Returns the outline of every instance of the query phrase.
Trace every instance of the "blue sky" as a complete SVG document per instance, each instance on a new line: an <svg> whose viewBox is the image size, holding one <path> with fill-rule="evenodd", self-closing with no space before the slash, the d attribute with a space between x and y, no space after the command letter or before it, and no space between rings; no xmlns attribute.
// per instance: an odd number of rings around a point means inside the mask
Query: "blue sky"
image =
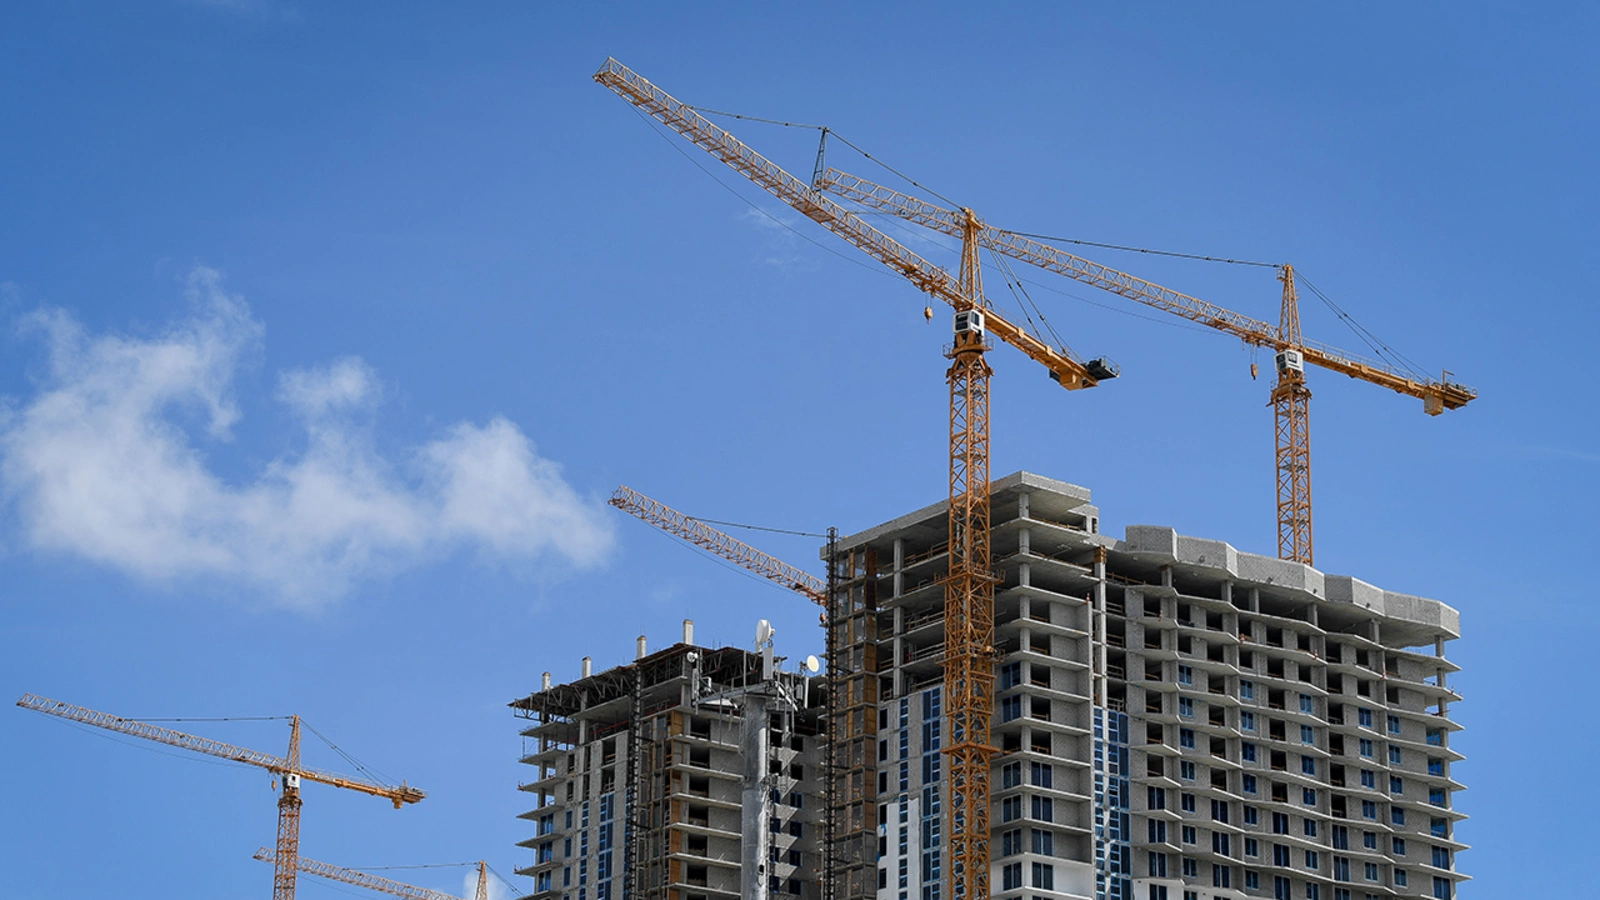
<svg viewBox="0 0 1600 900"><path fill-rule="evenodd" d="M42 694L134 717L299 715L364 763L432 792L412 809L308 787L303 852L348 866L487 860L502 874L523 863L518 724L503 704L537 686L539 673L626 661L639 633L661 647L693 616L705 641L744 644L757 617L774 620L785 652L819 648L813 610L603 507L619 482L702 516L808 531L862 529L943 496L945 317L923 323L924 298L816 227L656 132L589 76L611 54L691 104L830 127L880 159L1006 229L1292 264L1357 320L1431 373L1446 368L1482 393L1469 408L1429 420L1417 400L1312 372L1318 566L1448 602L1462 611L1460 735L1465 897L1540 896L1577 888L1596 836L1593 781L1573 778L1596 731L1582 712L1586 639L1600 619L1587 599L1600 455L1594 394L1597 18L1591 6L1373 5L1337 14L1271 5L998 5L612 6L391 4L384 7L222 1L10 6L0 25L0 695ZM1117 359L1125 376L1093 391L1065 394L1009 347L995 352L994 473L1025 468L1092 488L1108 531L1154 523L1272 553L1271 415L1249 351L1234 342L1039 273L1026 289L1075 351ZM13 777L0 826L4 895L31 900L114 888L122 897L264 896L271 876L250 854L273 837L274 799L266 773L163 753L13 709L0 727L0 765ZM1279 297L1271 271L1086 250L1087 255L1270 321ZM816 153L816 132L731 122L733 132L805 177ZM281 753L280 721L185 725L208 735ZM1304 298L1306 335L1365 350L1326 306ZM760 534L755 544L814 568L815 540ZM893 176L834 142L829 162L879 181ZM409 880L460 892L465 871L415 870ZM349 768L313 739L309 763ZM953 266L936 241L913 246ZM304 879L305 897L340 893ZM992 270L990 296L1013 302Z"/></svg>

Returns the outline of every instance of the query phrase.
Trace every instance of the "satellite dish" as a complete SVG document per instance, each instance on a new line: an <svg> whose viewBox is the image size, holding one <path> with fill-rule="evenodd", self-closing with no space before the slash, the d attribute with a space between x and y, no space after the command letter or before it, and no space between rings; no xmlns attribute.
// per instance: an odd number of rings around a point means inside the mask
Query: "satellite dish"
<svg viewBox="0 0 1600 900"><path fill-rule="evenodd" d="M820 663L818 659L815 655L808 655L804 662L805 670L811 674L816 674L820 669Z"/></svg>
<svg viewBox="0 0 1600 900"><path fill-rule="evenodd" d="M762 619L757 623L756 638L757 647L765 646L772 638L775 631L768 620Z"/></svg>

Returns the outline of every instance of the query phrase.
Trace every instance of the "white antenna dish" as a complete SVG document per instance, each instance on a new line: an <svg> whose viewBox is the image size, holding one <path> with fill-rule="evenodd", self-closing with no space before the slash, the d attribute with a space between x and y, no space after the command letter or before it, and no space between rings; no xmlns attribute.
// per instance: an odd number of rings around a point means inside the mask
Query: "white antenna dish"
<svg viewBox="0 0 1600 900"><path fill-rule="evenodd" d="M775 632L773 628L768 620L763 619L758 621L756 633L756 643L758 647L764 647L770 642Z"/></svg>
<svg viewBox="0 0 1600 900"><path fill-rule="evenodd" d="M804 662L805 670L811 674L816 674L820 669L820 663L818 659L815 655L808 655Z"/></svg>

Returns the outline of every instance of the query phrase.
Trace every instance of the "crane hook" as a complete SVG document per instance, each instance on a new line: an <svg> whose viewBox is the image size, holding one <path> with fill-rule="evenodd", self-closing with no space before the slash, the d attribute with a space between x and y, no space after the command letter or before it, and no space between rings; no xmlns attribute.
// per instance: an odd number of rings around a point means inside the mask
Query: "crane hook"
<svg viewBox="0 0 1600 900"><path fill-rule="evenodd" d="M933 310L931 306L925 306L924 313L925 321L931 323L933 316Z"/></svg>
<svg viewBox="0 0 1600 900"><path fill-rule="evenodd" d="M1250 365L1250 371L1252 380L1256 380L1258 376L1258 365L1253 361Z"/></svg>

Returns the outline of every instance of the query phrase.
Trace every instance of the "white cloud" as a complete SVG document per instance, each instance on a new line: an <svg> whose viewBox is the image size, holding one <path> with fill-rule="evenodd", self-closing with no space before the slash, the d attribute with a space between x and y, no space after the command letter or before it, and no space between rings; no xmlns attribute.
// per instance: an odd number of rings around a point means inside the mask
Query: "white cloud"
<svg viewBox="0 0 1600 900"><path fill-rule="evenodd" d="M353 356L320 368L283 373L277 395L305 427L303 450L275 458L245 483L230 483L211 469L204 446L229 441L240 414L231 390L239 367L260 355L263 330L241 298L225 292L218 272L198 267L188 279L192 313L153 337L91 335L63 311L41 312L29 320L48 346L49 374L33 396L0 403L0 487L23 542L37 550L81 557L154 582L217 577L292 605L309 606L341 596L365 578L383 577L462 547L505 561L551 559L582 567L598 562L612 538L599 504L582 499L516 426L503 418L455 425L438 438L393 462L378 452L364 419L381 398L377 374Z"/></svg>
<svg viewBox="0 0 1600 900"><path fill-rule="evenodd" d="M346 357L323 369L288 371L281 376L278 398L309 419L320 419L328 414L358 408L376 400L379 392L375 371L362 360L355 357Z"/></svg>

